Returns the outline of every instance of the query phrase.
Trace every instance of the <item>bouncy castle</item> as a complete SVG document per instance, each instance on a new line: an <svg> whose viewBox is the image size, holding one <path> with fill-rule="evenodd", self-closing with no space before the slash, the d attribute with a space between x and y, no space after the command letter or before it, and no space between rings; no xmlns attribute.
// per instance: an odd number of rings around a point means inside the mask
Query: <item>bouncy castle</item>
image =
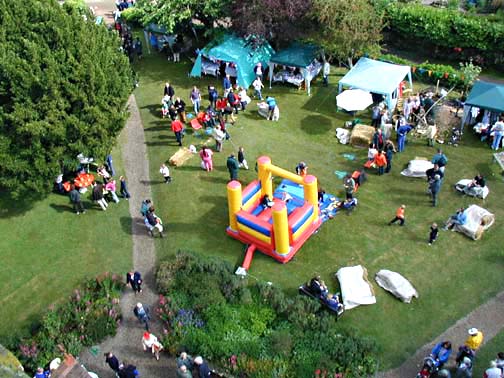
<svg viewBox="0 0 504 378"><path fill-rule="evenodd" d="M244 189L238 181L231 181L227 186L229 214L229 226L227 230L228 235L249 245L242 267L237 270L237 274L245 275L249 267L256 249L282 263L287 263L307 240L320 226L322 222L319 212L317 178L311 175L300 176L273 165L270 158L262 155L257 161L258 169L258 179L253 181ZM272 176L285 178L273 193ZM266 195L274 201L271 207L266 207L261 204L261 200Z"/></svg>

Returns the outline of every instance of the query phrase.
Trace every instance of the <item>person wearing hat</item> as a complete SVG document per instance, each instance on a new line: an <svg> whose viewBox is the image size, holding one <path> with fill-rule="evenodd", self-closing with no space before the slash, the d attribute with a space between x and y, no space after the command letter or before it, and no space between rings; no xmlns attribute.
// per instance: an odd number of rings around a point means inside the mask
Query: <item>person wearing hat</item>
<svg viewBox="0 0 504 378"><path fill-rule="evenodd" d="M446 369L443 369L439 371L437 375L440 378L451 378L451 376L450 372Z"/></svg>
<svg viewBox="0 0 504 378"><path fill-rule="evenodd" d="M230 176L230 180L238 180L239 164L234 154L231 154L227 159L226 165L228 169Z"/></svg>
<svg viewBox="0 0 504 378"><path fill-rule="evenodd" d="M201 356L197 356L194 360L194 362L198 368L198 376L201 378L210 377L211 375L211 371L208 365L203 359Z"/></svg>
<svg viewBox="0 0 504 378"><path fill-rule="evenodd" d="M477 351L483 342L484 337L483 333L476 328L472 328L467 331L469 335L464 344L468 347L473 351Z"/></svg>
<svg viewBox="0 0 504 378"><path fill-rule="evenodd" d="M181 352L180 356L176 358L177 367L186 366L187 370L192 371L194 363L193 360L193 358L184 351L185 352Z"/></svg>
<svg viewBox="0 0 504 378"><path fill-rule="evenodd" d="M472 359L466 356L465 356L457 367L457 375L455 376L462 378L471 378L472 376L472 372L473 366Z"/></svg>

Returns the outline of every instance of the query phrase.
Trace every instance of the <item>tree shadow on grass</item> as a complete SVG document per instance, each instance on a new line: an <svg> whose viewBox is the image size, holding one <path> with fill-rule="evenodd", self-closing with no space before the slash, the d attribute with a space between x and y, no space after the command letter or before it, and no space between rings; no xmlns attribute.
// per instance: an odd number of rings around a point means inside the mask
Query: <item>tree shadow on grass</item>
<svg viewBox="0 0 504 378"><path fill-rule="evenodd" d="M67 205L61 205L52 203L51 205L50 203L50 207L57 211L59 213L69 212L73 212L73 208L71 204Z"/></svg>
<svg viewBox="0 0 504 378"><path fill-rule="evenodd" d="M143 107L140 109L148 109L151 114L155 116L157 116L161 115L160 106L160 105L155 104L151 104Z"/></svg>
<svg viewBox="0 0 504 378"><path fill-rule="evenodd" d="M35 203L44 198L41 196L37 196L32 194L22 195L22 200L13 198L8 193L7 189L0 188L0 219L9 218L19 216L24 214L31 209Z"/></svg>
<svg viewBox="0 0 504 378"><path fill-rule="evenodd" d="M321 115L309 115L301 120L301 128L308 134L314 135L319 134L324 134L328 132L332 127L332 123L331 119L325 116Z"/></svg>

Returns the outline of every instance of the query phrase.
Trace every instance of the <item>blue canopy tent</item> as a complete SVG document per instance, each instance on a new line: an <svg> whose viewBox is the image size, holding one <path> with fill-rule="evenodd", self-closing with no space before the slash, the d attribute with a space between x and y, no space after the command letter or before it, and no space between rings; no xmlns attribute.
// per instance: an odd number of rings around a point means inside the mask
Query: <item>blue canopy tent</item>
<svg viewBox="0 0 504 378"><path fill-rule="evenodd" d="M163 47L161 46L167 44L171 47L175 40L175 35L169 34L165 27L157 25L158 24L151 23L144 28L144 37L146 42L147 42L146 46L149 53L150 53L150 46L156 50L159 50Z"/></svg>
<svg viewBox="0 0 504 378"><path fill-rule="evenodd" d="M270 89L271 87L272 81L280 81L284 82L286 81L297 85L301 85L301 82L292 81L285 78L285 76L282 72L278 73L279 78L274 80L274 69L275 65L281 65L289 67L295 67L300 69L303 77L307 94L310 95L310 81L320 72L322 65L317 59L324 53L320 47L310 44L293 43L291 46L278 52L271 57L269 65L269 73Z"/></svg>
<svg viewBox="0 0 504 378"><path fill-rule="evenodd" d="M338 93L341 93L343 87L350 87L354 89L361 89L369 92L383 95L389 109L394 109L397 103L398 91L399 85L407 75L411 90L413 87L411 73L411 68L408 66L399 65L375 60L363 57L357 63L339 82Z"/></svg>
<svg viewBox="0 0 504 378"><path fill-rule="evenodd" d="M234 35L226 35L218 44L212 43L208 45L200 51L190 74L191 77L201 77L202 65L202 56L213 59L236 64L237 84L247 89L255 79L254 67L260 62L264 67L268 64L271 56L275 52L266 40L261 46L256 48L246 39L238 37Z"/></svg>
<svg viewBox="0 0 504 378"><path fill-rule="evenodd" d="M482 81L476 81L467 98L464 105L464 115L462 119L462 126L476 123L476 119L481 112L483 115L481 122L483 124L490 125L496 122L500 114L504 114L504 85ZM472 108L478 108L473 114Z"/></svg>

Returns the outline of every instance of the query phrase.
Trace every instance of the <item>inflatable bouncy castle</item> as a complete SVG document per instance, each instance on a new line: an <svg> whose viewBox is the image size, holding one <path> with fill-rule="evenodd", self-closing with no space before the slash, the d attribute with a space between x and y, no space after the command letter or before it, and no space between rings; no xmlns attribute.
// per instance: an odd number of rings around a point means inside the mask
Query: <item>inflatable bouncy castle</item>
<svg viewBox="0 0 504 378"><path fill-rule="evenodd" d="M273 165L270 158L262 155L258 160L258 179L253 181L244 190L238 181L231 181L227 186L229 214L229 226L227 230L228 235L249 245L242 266L236 273L244 275L250 266L255 250L258 250L282 263L287 263L307 240L320 226L322 222L319 212L317 178L311 175L300 176ZM273 191L272 176L281 177L285 180ZM272 206L264 206L260 203L266 194L272 201Z"/></svg>

